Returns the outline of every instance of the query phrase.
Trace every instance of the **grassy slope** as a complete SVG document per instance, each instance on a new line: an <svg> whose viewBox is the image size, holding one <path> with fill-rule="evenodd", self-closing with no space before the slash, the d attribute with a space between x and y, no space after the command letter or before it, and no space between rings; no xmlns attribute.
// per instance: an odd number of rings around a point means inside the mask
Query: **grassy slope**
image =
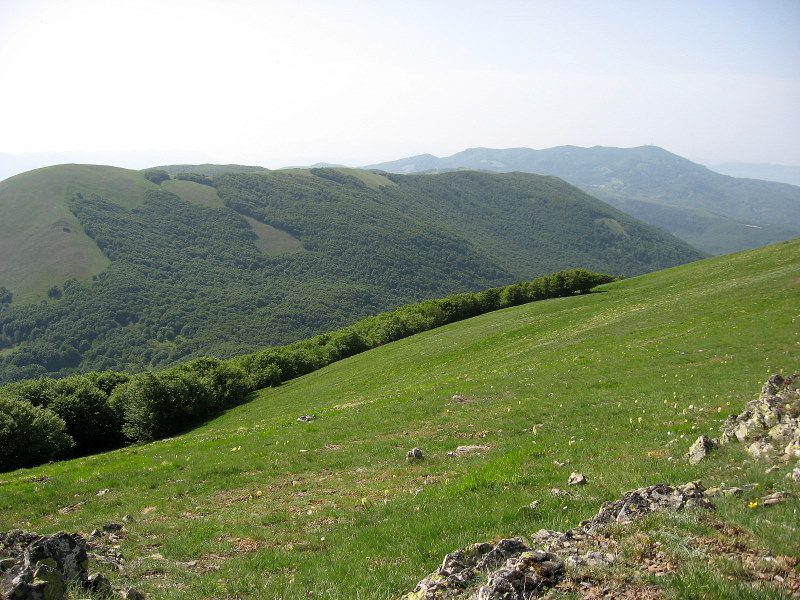
<svg viewBox="0 0 800 600"><path fill-rule="evenodd" d="M60 285L72 277L85 281L106 268L109 261L86 234L76 218L67 207L67 202L78 190L85 195L97 193L122 206L131 207L141 202L145 191L156 187L135 171L106 166L86 165L60 165L31 171L0 182L0 209L4 217L0 220L0 284L15 292L15 301L29 301L41 299L52 285ZM31 264L37 265L37 269L30 269Z"/></svg>
<svg viewBox="0 0 800 600"><path fill-rule="evenodd" d="M0 488L0 530L19 526L40 531L89 530L130 512L137 516L121 549L129 559L127 576L158 598L202 597L305 598L307 589L328 598L389 598L397 595L438 564L443 554L466 543L549 528L565 528L594 513L600 503L638 485L702 478L707 484L760 482L759 495L771 487L786 489L785 467L770 475L746 459L741 448L728 448L694 468L680 457L699 432L716 434L720 418L756 395L768 372L797 370L800 339L800 240L755 251L707 260L605 286L601 294L542 302L493 313L382 347L260 394L252 401L178 438L2 476ZM769 509L747 510L748 496L720 500L718 514L755 532L760 543L773 551L800 555L796 523L797 499ZM564 486L570 470L584 471L591 482L571 500L553 498L548 489ZM493 449L483 456L449 459L445 452L465 443L488 443ZM414 445L424 449L428 457L421 464L407 465L403 453ZM296 416L314 412L320 419L306 426L296 422ZM58 508L85 501L78 512L59 515ZM454 392L473 399L464 405L448 402ZM542 502L537 512L521 510L535 498ZM672 436L687 436L672 447L664 446ZM559 469L552 461L570 458L571 465ZM193 569L176 562L200 560ZM100 498L94 494L104 487L112 490ZM52 478L44 483L30 480L42 475Z"/></svg>

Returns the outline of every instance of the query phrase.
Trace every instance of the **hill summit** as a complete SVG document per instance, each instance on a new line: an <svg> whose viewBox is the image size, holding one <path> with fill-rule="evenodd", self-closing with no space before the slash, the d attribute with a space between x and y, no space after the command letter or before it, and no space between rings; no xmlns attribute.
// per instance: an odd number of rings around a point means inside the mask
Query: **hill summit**
<svg viewBox="0 0 800 600"><path fill-rule="evenodd" d="M498 172L522 171L559 177L642 221L662 228L707 253L720 254L761 246L800 236L800 187L776 182L736 178L721 174L655 146L630 148L561 146L540 150L525 148L496 149L473 148L442 158L427 154L369 166L392 173L410 173L470 169Z"/></svg>

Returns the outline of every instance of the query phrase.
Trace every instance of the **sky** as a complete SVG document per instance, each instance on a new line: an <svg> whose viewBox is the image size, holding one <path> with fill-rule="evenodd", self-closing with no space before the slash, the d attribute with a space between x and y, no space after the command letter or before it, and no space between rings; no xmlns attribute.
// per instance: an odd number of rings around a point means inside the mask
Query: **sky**
<svg viewBox="0 0 800 600"><path fill-rule="evenodd" d="M800 164L800 0L651 1L557 0L502 1L434 0L361 1L151 0L0 0L0 154L52 153L106 156L111 164L147 161L243 163L274 167L329 162L358 166L423 153L448 155L469 147L635 146L653 144L700 162L742 162Z"/></svg>

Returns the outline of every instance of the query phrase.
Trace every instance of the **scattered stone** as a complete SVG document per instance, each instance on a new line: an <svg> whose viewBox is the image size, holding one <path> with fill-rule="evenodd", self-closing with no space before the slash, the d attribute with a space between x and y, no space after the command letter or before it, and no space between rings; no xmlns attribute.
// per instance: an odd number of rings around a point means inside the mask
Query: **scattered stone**
<svg viewBox="0 0 800 600"><path fill-rule="evenodd" d="M86 587L95 593L101 596L110 596L114 591L111 583L102 573L94 573L87 578L87 583Z"/></svg>
<svg viewBox="0 0 800 600"><path fill-rule="evenodd" d="M526 507L530 510L535 510L539 508L540 502L539 500L534 500Z"/></svg>
<svg viewBox="0 0 800 600"><path fill-rule="evenodd" d="M701 434L689 449L687 456L690 464L695 465L699 463L717 444L710 438Z"/></svg>
<svg viewBox="0 0 800 600"><path fill-rule="evenodd" d="M553 464L558 467L562 467L566 466L570 464L570 459L566 459L566 460L562 462L562 461L555 460L554 459Z"/></svg>
<svg viewBox="0 0 800 600"><path fill-rule="evenodd" d="M315 420L316 420L316 415L300 415L302 416L298 417L297 421L303 423L309 423Z"/></svg>
<svg viewBox="0 0 800 600"><path fill-rule="evenodd" d="M0 560L0 572L10 569L16 563L15 559L11 558L4 558Z"/></svg>
<svg viewBox="0 0 800 600"><path fill-rule="evenodd" d="M415 447L410 450L406 453L406 459L409 461L424 460L424 455L421 449Z"/></svg>
<svg viewBox="0 0 800 600"><path fill-rule="evenodd" d="M96 496L103 496L110 492L110 489L108 488L107 488L99 490L96 494Z"/></svg>
<svg viewBox="0 0 800 600"><path fill-rule="evenodd" d="M123 531L124 526L120 523L112 522L103 526L103 529L106 533Z"/></svg>
<svg viewBox="0 0 800 600"><path fill-rule="evenodd" d="M573 493L567 490L565 490L557 488L552 488L551 491L552 495L556 496L557 497L573 497Z"/></svg>
<svg viewBox="0 0 800 600"><path fill-rule="evenodd" d="M463 456L477 452L480 452L490 450L490 447L486 445L463 445L457 447L455 451L451 451L446 454L450 457L458 457Z"/></svg>
<svg viewBox="0 0 800 600"><path fill-rule="evenodd" d="M570 474L567 482L569 486L586 485L588 481L584 474L576 472Z"/></svg>
<svg viewBox="0 0 800 600"><path fill-rule="evenodd" d="M770 474L780 469L780 466L776 465L772 465L774 466L769 467L765 470L765 474Z"/></svg>
<svg viewBox="0 0 800 600"><path fill-rule="evenodd" d="M86 502L81 501L74 504L63 507L57 511L61 514L67 514L79 511L83 506Z"/></svg>
<svg viewBox="0 0 800 600"><path fill-rule="evenodd" d="M131 523L135 521L135 519L131 514L127 514L122 517L122 522L128 524L126 523Z"/></svg>
<svg viewBox="0 0 800 600"><path fill-rule="evenodd" d="M761 502L763 506L769 506L778 504L783 502L786 498L786 494L782 492L777 492L764 497L763 497Z"/></svg>
<svg viewBox="0 0 800 600"><path fill-rule="evenodd" d="M465 395L456 394L452 396L451 400L452 402L461 403L465 403L469 400L468 399Z"/></svg>
<svg viewBox="0 0 800 600"><path fill-rule="evenodd" d="M723 495L728 496L734 496L738 497L743 495L743 489L739 487L731 487L729 488L723 488Z"/></svg>
<svg viewBox="0 0 800 600"><path fill-rule="evenodd" d="M130 587L125 590L120 591L120 597L124 600L145 600L145 595L137 590L136 588Z"/></svg>
<svg viewBox="0 0 800 600"><path fill-rule="evenodd" d="M796 467L789 473L787 474L787 478L791 479L796 482L800 484L800 463L799 461Z"/></svg>

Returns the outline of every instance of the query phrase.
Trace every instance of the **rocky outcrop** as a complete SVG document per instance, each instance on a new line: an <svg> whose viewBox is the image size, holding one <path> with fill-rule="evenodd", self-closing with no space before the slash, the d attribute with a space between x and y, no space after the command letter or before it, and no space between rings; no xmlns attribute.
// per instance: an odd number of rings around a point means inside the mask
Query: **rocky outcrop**
<svg viewBox="0 0 800 600"><path fill-rule="evenodd" d="M0 598L12 600L66 600L68 586L76 584L99 595L113 593L113 588L107 578L98 573L88 576L89 553L90 545L80 534L62 532L46 536L19 530L12 530L6 533L0 533L0 556L4 557L0 565Z"/></svg>
<svg viewBox="0 0 800 600"><path fill-rule="evenodd" d="M795 383L800 379L797 374L786 378L779 374L773 374L763 386L759 397L747 403L741 414L729 416L722 428L721 443L739 442L747 444L749 453L758 459L774 455L782 455L787 459L800 458L800 391Z"/></svg>
<svg viewBox="0 0 800 600"><path fill-rule="evenodd" d="M591 529L610 522L626 523L636 518L652 512L666 511L678 512L689 508L713 508L713 504L705 498L705 489L700 482L691 482L680 486L674 487L664 484L660 484L640 488L627 492L620 500L604 503L598 512L592 519L582 522L582 525Z"/></svg>
<svg viewBox="0 0 800 600"><path fill-rule="evenodd" d="M762 388L760 396L746 404L744 411L736 415L729 416L723 425L720 443L741 443L747 445L747 452L756 459L770 459L775 458L785 461L797 461L796 466L786 477L800 484L800 423L800 378L797 374L787 377L777 374L772 374Z"/></svg>
<svg viewBox="0 0 800 600"><path fill-rule="evenodd" d="M565 561L572 566L607 566L617 558L604 547L608 540L597 532L608 523L626 523L640 516L657 511L679 511L693 507L714 508L705 497L705 489L698 481L683 485L675 487L663 484L640 488L627 492L620 500L604 503L594 517L567 531L540 530L528 540L517 538L501 540L495 544L485 543L475 544L448 554L439 568L419 582L413 591L403 596L401 600L527 600L538 597L559 583L565 577ZM486 583L478 587L480 576L486 577Z"/></svg>

